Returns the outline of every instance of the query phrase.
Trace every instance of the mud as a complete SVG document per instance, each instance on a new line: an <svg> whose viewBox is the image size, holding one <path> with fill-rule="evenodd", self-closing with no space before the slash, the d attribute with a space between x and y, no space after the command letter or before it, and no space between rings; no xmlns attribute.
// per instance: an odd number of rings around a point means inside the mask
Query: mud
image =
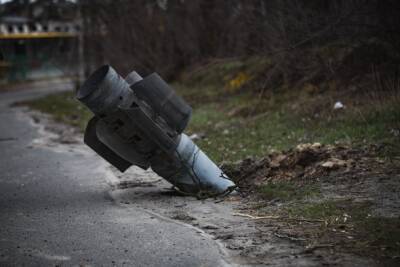
<svg viewBox="0 0 400 267"><path fill-rule="evenodd" d="M379 148L372 146L355 149L348 146L335 146L316 144L302 144L291 150L271 154L261 159L247 159L233 164L221 166L230 177L235 177L235 182L239 185L240 191L246 196L257 196L257 190L260 186L283 181L289 181L299 186L318 183L321 187L323 197L327 199L341 199L368 200L372 203L374 214L386 217L400 217L400 157L388 159L382 158L379 153Z"/></svg>
<svg viewBox="0 0 400 267"><path fill-rule="evenodd" d="M278 229L275 236L303 244L312 253L318 251L334 255L339 255L343 252L349 252L371 260L367 266L374 265L383 266L399 264L400 244L394 239L399 238L400 228L400 158L383 158L377 146L368 146L356 149L349 146L324 146L320 144L302 144L294 149L278 153L271 154L261 159L248 159L229 165L225 165L223 169L232 177L236 177L236 182L239 186L243 196L248 202L248 213L255 214L254 218L276 218L270 221L264 220L258 223L262 226L269 223ZM296 196L286 199L266 195L262 188L275 188L275 184L292 185L295 189L289 188L288 193ZM314 191L310 193L303 190L311 187ZM338 260L337 264L342 265L345 258ZM358 265L353 260L349 265ZM296 194L303 191L303 196ZM330 264L336 262L331 258ZM286 190L279 187L275 190ZM325 260L328 255L324 254Z"/></svg>
<svg viewBox="0 0 400 267"><path fill-rule="evenodd" d="M270 182L285 180L294 180L300 182L304 182L316 180L338 171L343 174L352 171L357 171L362 170L365 166L371 162L372 152L353 149L345 146L337 146L323 145L317 143L313 144L300 144L294 149L277 153L273 153L261 159L255 159L249 158L233 164L226 164L222 167L227 174L232 176L242 189L247 189L251 190L258 185Z"/></svg>

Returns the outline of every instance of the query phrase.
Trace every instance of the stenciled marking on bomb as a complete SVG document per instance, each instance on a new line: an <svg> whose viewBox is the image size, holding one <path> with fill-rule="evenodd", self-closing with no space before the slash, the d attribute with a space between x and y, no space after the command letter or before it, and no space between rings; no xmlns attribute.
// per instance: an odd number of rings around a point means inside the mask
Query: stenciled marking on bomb
<svg viewBox="0 0 400 267"><path fill-rule="evenodd" d="M85 105L93 112L94 116L87 125L84 137L84 142L103 158L122 172L134 165L147 169L151 167L153 171L168 181L182 192L202 198L230 193L236 186L207 156L187 135L183 133L191 117L192 109L158 74L154 73L143 78L133 70L124 80L111 66L106 65L101 67L91 75L77 92L77 99Z"/></svg>

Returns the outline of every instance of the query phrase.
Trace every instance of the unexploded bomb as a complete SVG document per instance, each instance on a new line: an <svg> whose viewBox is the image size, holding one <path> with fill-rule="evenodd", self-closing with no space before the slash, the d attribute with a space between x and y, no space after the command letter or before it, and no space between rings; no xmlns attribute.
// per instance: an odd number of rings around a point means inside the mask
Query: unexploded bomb
<svg viewBox="0 0 400 267"><path fill-rule="evenodd" d="M138 166L144 169L151 167L153 171L168 181L184 193L204 197L223 194L232 191L235 185L193 142L188 136L183 133L190 119L192 111L191 107L156 73L151 74L144 78L133 71L124 79L110 66L106 65L101 67L92 74L78 91L77 96L78 100L84 104L94 113L94 117L90 120L86 128L84 139L85 143L106 160L122 172L132 165Z"/></svg>

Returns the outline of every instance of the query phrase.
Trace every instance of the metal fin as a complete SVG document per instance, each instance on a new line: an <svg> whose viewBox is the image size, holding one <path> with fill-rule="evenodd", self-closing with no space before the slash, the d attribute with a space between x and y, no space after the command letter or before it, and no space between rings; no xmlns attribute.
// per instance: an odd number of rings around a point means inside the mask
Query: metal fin
<svg viewBox="0 0 400 267"><path fill-rule="evenodd" d="M88 122L85 132L84 137L84 143L87 145L97 153L103 158L115 167L120 171L123 172L131 166L132 164L121 157L101 142L97 136L96 131L96 124L99 119L100 118L94 117Z"/></svg>

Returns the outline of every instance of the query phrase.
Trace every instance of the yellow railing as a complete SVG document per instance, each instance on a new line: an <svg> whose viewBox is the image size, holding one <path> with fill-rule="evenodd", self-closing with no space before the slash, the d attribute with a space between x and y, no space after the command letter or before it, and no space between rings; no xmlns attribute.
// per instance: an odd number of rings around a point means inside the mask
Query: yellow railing
<svg viewBox="0 0 400 267"><path fill-rule="evenodd" d="M75 33L55 32L39 32L37 33L28 33L8 34L0 34L0 39L27 39L46 38L71 38L79 36Z"/></svg>

